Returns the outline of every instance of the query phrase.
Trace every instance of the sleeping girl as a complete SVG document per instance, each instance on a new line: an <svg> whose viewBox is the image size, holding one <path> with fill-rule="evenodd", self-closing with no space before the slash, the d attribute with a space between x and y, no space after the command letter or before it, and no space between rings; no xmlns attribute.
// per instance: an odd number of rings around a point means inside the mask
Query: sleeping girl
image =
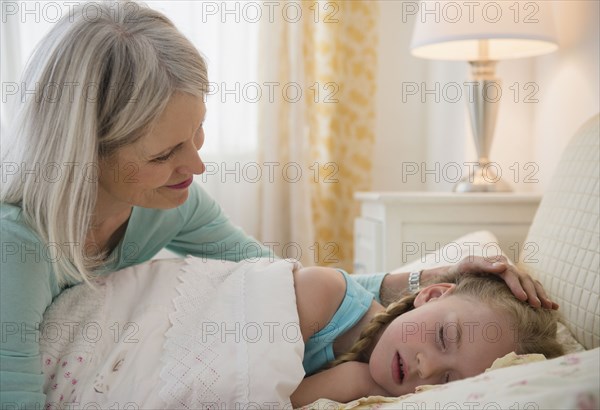
<svg viewBox="0 0 600 410"><path fill-rule="evenodd" d="M98 279L96 290L82 284L63 291L44 314L40 343L47 409L79 408L114 408L117 402L124 408L192 408L196 409L253 408L289 408L309 404L322 397L344 403L368 395L398 396L415 391L416 386L446 383L480 374L495 360L515 350L516 354L541 353L550 358L563 353L555 338L557 322L554 310L533 307L517 299L499 275L461 273L443 276L417 292L379 304L372 293L343 271L322 267L303 267L296 261L261 259L236 263L188 256L184 259L157 260L124 269ZM70 329L57 334L55 329Z"/></svg>
<svg viewBox="0 0 600 410"><path fill-rule="evenodd" d="M417 293L404 296L385 307L373 300L373 296L344 272L328 268L312 267L295 270L294 277L300 326L305 346L303 364L307 375L290 398L295 408L323 398L344 402L371 395L396 396L414 392L417 386L446 383L480 374L496 359L514 351L518 354L540 353L551 359L564 353L556 339L557 317L554 311L530 306L513 295L504 281L496 276L467 274L448 275L425 287Z"/></svg>

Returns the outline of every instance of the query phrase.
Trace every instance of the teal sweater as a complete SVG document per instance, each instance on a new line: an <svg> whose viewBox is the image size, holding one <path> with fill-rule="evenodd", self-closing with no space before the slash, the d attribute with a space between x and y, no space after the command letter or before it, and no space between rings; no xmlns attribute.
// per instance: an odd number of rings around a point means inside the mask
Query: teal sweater
<svg viewBox="0 0 600 410"><path fill-rule="evenodd" d="M50 260L56 255L56 249L43 243L36 234L23 223L20 207L0 203L0 247L1 251L0 272L0 408L44 408L45 399L39 349L39 327L45 310L62 290L58 285ZM123 239L113 252L117 255L116 262L105 267L100 271L107 273L147 261L164 247L180 255L190 255L235 261L251 258L272 256L267 249L228 220L217 203L198 185L192 183L188 200L178 208L163 210L134 207ZM377 297L384 274L355 276L357 280Z"/></svg>

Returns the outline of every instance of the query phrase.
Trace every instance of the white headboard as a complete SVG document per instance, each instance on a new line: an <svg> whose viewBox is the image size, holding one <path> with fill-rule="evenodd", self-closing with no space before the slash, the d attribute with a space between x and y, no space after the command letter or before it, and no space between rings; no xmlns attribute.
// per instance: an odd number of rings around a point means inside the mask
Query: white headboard
<svg viewBox="0 0 600 410"><path fill-rule="evenodd" d="M566 147L550 184L545 192L525 242L532 251L526 260L520 261L519 266L527 270L543 284L552 300L559 303L562 317L565 324L578 341L588 349L600 346L600 233L599 226L600 196L599 189L600 137L599 130L600 116L597 115L581 127Z"/></svg>

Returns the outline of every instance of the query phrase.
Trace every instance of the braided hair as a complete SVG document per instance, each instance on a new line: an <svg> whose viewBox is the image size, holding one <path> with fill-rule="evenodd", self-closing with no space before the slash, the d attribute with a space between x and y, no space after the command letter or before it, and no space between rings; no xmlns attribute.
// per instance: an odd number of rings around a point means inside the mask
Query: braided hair
<svg viewBox="0 0 600 410"><path fill-rule="evenodd" d="M342 354L328 365L329 368L334 367L342 363L350 361L357 361L368 362L367 352L372 350L371 348L378 340L377 335L390 323L399 316L404 313L414 309L414 301L416 298L416 294L410 294L388 305L385 311L376 314L364 328L361 333L358 340L354 344L348 352Z"/></svg>

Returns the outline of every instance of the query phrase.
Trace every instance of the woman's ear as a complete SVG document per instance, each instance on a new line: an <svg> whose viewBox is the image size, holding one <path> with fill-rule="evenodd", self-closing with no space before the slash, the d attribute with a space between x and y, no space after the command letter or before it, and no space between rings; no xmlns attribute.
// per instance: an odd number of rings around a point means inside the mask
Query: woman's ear
<svg viewBox="0 0 600 410"><path fill-rule="evenodd" d="M414 304L415 308L419 307L428 302L440 298L450 295L456 286L456 284L450 283L436 283L428 286L419 291L419 292L415 299Z"/></svg>

